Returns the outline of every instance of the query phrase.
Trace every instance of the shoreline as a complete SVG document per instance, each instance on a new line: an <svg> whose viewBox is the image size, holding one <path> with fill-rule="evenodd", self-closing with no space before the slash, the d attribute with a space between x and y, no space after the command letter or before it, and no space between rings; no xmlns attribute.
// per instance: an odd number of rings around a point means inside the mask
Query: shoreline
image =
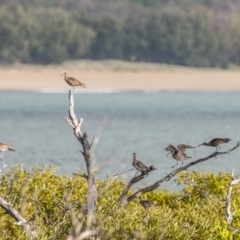
<svg viewBox="0 0 240 240"><path fill-rule="evenodd" d="M20 65L4 67L0 67L0 90L29 91L65 91L71 88L60 75L64 72L68 72L68 76L72 76L86 84L87 92L95 91L150 91L214 91L240 91L240 70L206 69L189 68L183 67L148 64L134 63L131 67L131 63L127 63L123 62L120 68L105 66L106 62L99 62L89 63L81 62L72 66L70 63L57 66L38 66ZM80 92L85 89L75 88L75 90ZM129 64L129 69L126 69L126 64ZM109 64L114 62L109 61Z"/></svg>

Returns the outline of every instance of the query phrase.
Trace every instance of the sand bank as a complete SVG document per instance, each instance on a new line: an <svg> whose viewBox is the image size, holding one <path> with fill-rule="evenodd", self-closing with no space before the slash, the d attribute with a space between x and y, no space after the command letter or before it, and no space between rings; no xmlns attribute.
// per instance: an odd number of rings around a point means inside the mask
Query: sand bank
<svg viewBox="0 0 240 240"><path fill-rule="evenodd" d="M118 68L89 66L83 65L79 65L70 67L70 65L54 66L50 66L46 67L42 66L30 66L22 65L0 68L0 90L28 90L51 89L69 89L69 87L60 75L64 72L68 72L68 75L76 78L85 83L88 89L105 89L128 90L198 90L202 91L206 90L211 91L231 91L233 90L240 91L240 70L200 69L174 67L161 67L157 68L141 65L135 68Z"/></svg>

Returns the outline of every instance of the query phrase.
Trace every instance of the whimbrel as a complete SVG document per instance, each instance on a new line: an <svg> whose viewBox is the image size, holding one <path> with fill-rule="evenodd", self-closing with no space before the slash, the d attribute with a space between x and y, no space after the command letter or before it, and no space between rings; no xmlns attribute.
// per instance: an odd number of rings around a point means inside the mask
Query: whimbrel
<svg viewBox="0 0 240 240"><path fill-rule="evenodd" d="M170 151L169 152L167 155L167 156L171 153L172 153L172 157L176 160L177 160L177 164L171 167L172 168L178 165L178 161L181 161L182 163L182 165L180 167L183 165L183 161L189 158L192 158L189 156L187 156L186 152L186 148L195 148L194 146L183 144L179 144L177 147L177 148L170 144L169 145L169 146L165 148L166 151Z"/></svg>
<svg viewBox="0 0 240 240"><path fill-rule="evenodd" d="M0 158L1 162L2 160L3 166L8 166L4 164L3 160L4 152L7 151L15 151L12 147L12 145L1 143L0 144L0 150L1 154Z"/></svg>
<svg viewBox="0 0 240 240"><path fill-rule="evenodd" d="M142 199L143 198L139 197L140 204L147 210L151 208L157 208L161 207L151 202L146 200L142 200Z"/></svg>
<svg viewBox="0 0 240 240"><path fill-rule="evenodd" d="M136 153L133 153L133 160L132 164L136 169L136 170L141 172L141 171L149 169L148 168L145 164L140 161L136 159Z"/></svg>
<svg viewBox="0 0 240 240"><path fill-rule="evenodd" d="M2 152L4 154L5 151L15 151L12 147L12 145L1 143L0 144L0 152Z"/></svg>
<svg viewBox="0 0 240 240"><path fill-rule="evenodd" d="M69 85L73 87L73 90L75 86L80 86L84 88L86 88L84 83L83 83L76 79L72 77L67 77L67 73L66 72L61 75L59 76L63 76L64 74L64 79L68 84Z"/></svg>
<svg viewBox="0 0 240 240"><path fill-rule="evenodd" d="M215 138L213 139L207 143L205 142L199 145L198 146L198 147L202 145L207 146L217 147L216 148L216 152L221 148L220 145L224 143L227 143L232 140L229 138Z"/></svg>

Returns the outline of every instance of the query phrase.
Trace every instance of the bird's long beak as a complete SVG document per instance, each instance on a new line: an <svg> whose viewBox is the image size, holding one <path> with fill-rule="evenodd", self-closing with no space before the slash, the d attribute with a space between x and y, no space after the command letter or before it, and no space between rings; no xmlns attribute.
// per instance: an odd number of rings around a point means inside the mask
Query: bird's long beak
<svg viewBox="0 0 240 240"><path fill-rule="evenodd" d="M60 77L64 75L66 73L64 73L60 75Z"/></svg>
<svg viewBox="0 0 240 240"><path fill-rule="evenodd" d="M165 156L167 156L173 152L171 151Z"/></svg>
<svg viewBox="0 0 240 240"><path fill-rule="evenodd" d="M199 144L197 147L201 146L202 145L204 144Z"/></svg>

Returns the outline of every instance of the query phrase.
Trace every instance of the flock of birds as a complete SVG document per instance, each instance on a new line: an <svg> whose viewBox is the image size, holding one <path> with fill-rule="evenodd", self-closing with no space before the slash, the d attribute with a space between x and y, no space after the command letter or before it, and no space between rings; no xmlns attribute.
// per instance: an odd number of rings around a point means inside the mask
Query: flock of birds
<svg viewBox="0 0 240 240"><path fill-rule="evenodd" d="M191 157L187 155L186 150L188 148L195 148L195 147L190 145L184 144L179 144L177 147L177 148L171 144L170 144L164 149L167 151L169 151L170 152L166 155L172 154L172 156L177 162L177 164L173 166L172 167L172 168L178 165L178 161L181 161L182 163L180 167L183 165L183 161L187 159L191 158ZM220 145L224 143L227 143L232 140L229 138L215 138L213 139L207 143L208 142L203 142L203 143L198 145L198 147L202 145L205 146L217 147L216 148L216 152L221 148ZM150 168L149 167L139 160L136 159L136 153L133 153L133 160L132 164L137 171L137 173L139 172L141 173L146 170Z"/></svg>
<svg viewBox="0 0 240 240"><path fill-rule="evenodd" d="M186 149L196 148L195 147L190 145L184 144L179 144L176 149L176 147L171 144L169 144L165 149L165 150L170 152L166 155L172 154L172 157L177 161L176 165L172 166L172 168L178 165L178 161L182 161L182 165L180 167L183 165L183 161L187 159L192 158L186 154ZM207 143L205 142L199 145L198 146L198 147L202 145L207 146L216 147L216 151L220 150L220 145L224 143L227 143L232 140L228 138L215 138L213 139ZM142 172L148 170L150 167L147 166L142 162L136 158L136 153L133 153L133 160L132 164L137 171L137 173L141 173L142 175ZM68 85L72 86L74 91L74 87L79 86L86 88L84 83L72 77L67 77L67 73L66 72L59 76L64 76L64 79L67 83ZM15 151L10 144L0 143L0 153L1 151L0 159L4 166L3 158L4 152L7 151ZM152 208L159 207L159 206L153 203L146 200L141 200L143 199L139 198L140 202L141 205L146 209Z"/></svg>
<svg viewBox="0 0 240 240"><path fill-rule="evenodd" d="M178 161L181 161L182 163L181 167L183 164L183 161L187 159L192 158L191 157L187 155L186 150L188 148L195 148L194 146L183 144L179 144L176 149L176 147L171 144L170 144L164 149L169 152L167 156L172 153L172 157L177 161L177 165L172 166L172 168L178 165ZM204 143L198 145L198 147L202 145L207 146L216 147L215 153L216 152L221 148L220 145L224 143L227 143L232 140L229 138L215 138L213 139L207 143L208 142L202 142ZM137 171L136 175L138 173L142 174L145 171L152 167L153 166L149 167L147 166L142 162L136 158L136 153L133 153L133 160L132 164ZM151 208L159 208L160 206L153 203L149 201L143 199L139 197L140 204L147 210Z"/></svg>

